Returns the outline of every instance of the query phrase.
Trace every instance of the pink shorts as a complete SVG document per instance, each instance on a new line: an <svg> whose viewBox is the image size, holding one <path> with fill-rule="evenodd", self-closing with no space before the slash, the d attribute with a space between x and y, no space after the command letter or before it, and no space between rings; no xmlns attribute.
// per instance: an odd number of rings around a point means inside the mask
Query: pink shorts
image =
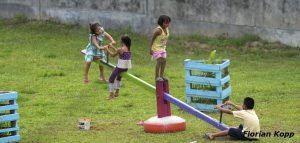
<svg viewBox="0 0 300 143"><path fill-rule="evenodd" d="M152 57L152 59L157 60L159 58L166 58L167 55L165 51L155 51L157 52L153 52Z"/></svg>

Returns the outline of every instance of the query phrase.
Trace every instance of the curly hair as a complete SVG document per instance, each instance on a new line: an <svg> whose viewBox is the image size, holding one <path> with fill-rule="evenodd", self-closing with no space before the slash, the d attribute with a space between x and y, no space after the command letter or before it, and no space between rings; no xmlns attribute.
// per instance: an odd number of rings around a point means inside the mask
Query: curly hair
<svg viewBox="0 0 300 143"><path fill-rule="evenodd" d="M102 26L98 23L93 23L95 24L89 24L90 26L90 33L92 34L96 34L96 30L99 25L100 27Z"/></svg>
<svg viewBox="0 0 300 143"><path fill-rule="evenodd" d="M165 15L160 15L160 16L157 22L158 25L162 26L164 22L171 22L171 18L169 16Z"/></svg>

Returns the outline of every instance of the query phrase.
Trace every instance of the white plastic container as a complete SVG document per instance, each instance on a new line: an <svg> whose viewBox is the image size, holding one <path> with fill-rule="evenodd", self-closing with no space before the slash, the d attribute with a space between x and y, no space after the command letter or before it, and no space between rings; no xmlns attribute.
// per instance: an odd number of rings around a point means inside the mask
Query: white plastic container
<svg viewBox="0 0 300 143"><path fill-rule="evenodd" d="M78 126L80 130L90 130L91 124L91 120L88 118L80 118L79 121L79 125Z"/></svg>

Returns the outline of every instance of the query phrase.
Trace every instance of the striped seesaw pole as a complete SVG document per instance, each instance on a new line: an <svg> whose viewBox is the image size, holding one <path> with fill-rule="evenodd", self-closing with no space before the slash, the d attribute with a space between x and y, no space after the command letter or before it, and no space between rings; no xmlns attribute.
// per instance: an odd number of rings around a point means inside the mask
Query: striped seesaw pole
<svg viewBox="0 0 300 143"><path fill-rule="evenodd" d="M177 99L168 93L166 92L165 91L163 95L164 100L165 100L172 103L185 111L210 124L220 130L226 130L230 128L226 125L209 116L204 113L181 101ZM135 76L127 72L123 72L120 76L124 77L129 80L149 91L152 92L156 93L156 87ZM98 60L97 63L108 67L112 69L116 66L104 60ZM81 53L84 54L85 54L85 50L82 50Z"/></svg>

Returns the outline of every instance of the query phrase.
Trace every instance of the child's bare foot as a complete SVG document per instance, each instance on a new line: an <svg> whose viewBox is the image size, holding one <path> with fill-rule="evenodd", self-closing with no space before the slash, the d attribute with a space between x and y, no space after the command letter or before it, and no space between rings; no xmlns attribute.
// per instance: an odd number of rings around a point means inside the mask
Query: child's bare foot
<svg viewBox="0 0 300 143"><path fill-rule="evenodd" d="M158 77L154 80L159 81L163 81L163 78L159 77Z"/></svg>
<svg viewBox="0 0 300 143"><path fill-rule="evenodd" d="M144 121L140 121L136 123L136 125L143 126L144 125Z"/></svg>
<svg viewBox="0 0 300 143"><path fill-rule="evenodd" d="M104 76L102 77L97 78L100 80L98 81L102 81L106 82L106 80Z"/></svg>
<svg viewBox="0 0 300 143"><path fill-rule="evenodd" d="M214 138L212 134L211 133L207 133L206 135L205 133L205 137L210 140L214 140Z"/></svg>
<svg viewBox="0 0 300 143"><path fill-rule="evenodd" d="M160 77L165 81L169 79L168 78L163 76L164 77Z"/></svg>
<svg viewBox="0 0 300 143"><path fill-rule="evenodd" d="M83 84L88 84L89 82L88 78L87 80L86 78L83 82L85 83Z"/></svg>

